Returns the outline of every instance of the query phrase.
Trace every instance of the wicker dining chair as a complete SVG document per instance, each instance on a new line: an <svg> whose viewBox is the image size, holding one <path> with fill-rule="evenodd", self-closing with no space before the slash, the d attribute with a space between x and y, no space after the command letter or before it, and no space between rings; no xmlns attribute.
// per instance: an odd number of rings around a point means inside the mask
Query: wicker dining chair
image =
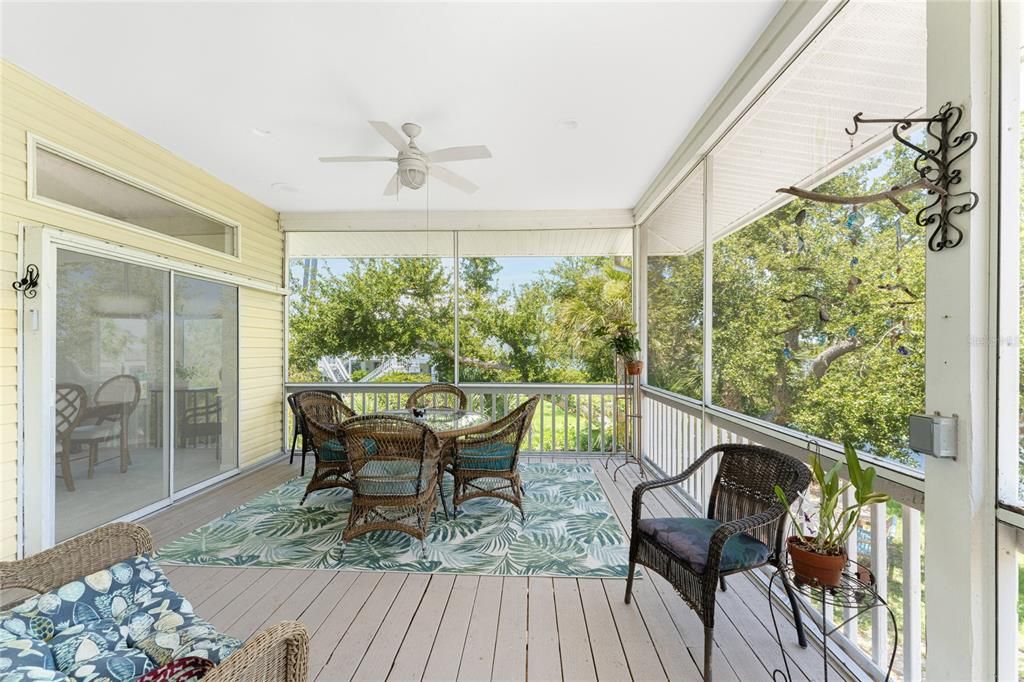
<svg viewBox="0 0 1024 682"><path fill-rule="evenodd" d="M467 395L457 386L446 383L431 383L416 389L409 397L406 404L407 409L418 407L443 408L459 409L463 410L467 409L468 401Z"/></svg>
<svg viewBox="0 0 1024 682"><path fill-rule="evenodd" d="M296 391L287 395L286 400L292 414L293 435L290 450L289 465L293 464L295 456L296 445L300 435L303 435L302 426L302 416L298 406L298 397L308 391ZM304 476L305 470L305 460L307 453L312 451L307 437L303 436L301 446L301 455L300 475ZM342 400L341 396L335 391L328 389L318 389L314 392L331 395L335 397L340 401Z"/></svg>
<svg viewBox="0 0 1024 682"><path fill-rule="evenodd" d="M713 637L717 587L725 588L724 577L766 565L781 567L788 515L786 506L780 502L773 489L778 484L789 500L794 500L810 486L810 472L799 460L779 452L755 445L724 444L711 447L681 474L665 479L640 483L633 491L629 573L625 591L625 602L630 603L635 566L639 563L664 576L704 623L704 680L712 680ZM683 482L720 454L722 459L709 496L707 518L641 518L643 495L650 490ZM786 573L781 571L782 581L791 605L800 646L807 647L799 606Z"/></svg>
<svg viewBox="0 0 1024 682"><path fill-rule="evenodd" d="M339 426L346 420L355 416L355 412L342 401L338 394L332 391L311 391L300 392L296 400L296 409L302 430L303 446L303 465L307 447L314 457L314 470L300 504L304 503L311 492L338 487L352 489L351 467L344 442L339 433Z"/></svg>
<svg viewBox="0 0 1024 682"><path fill-rule="evenodd" d="M439 475L440 441L429 427L407 417L379 414L352 417L338 428L349 458L354 482L352 504L343 538L344 543L366 533L381 530L394 530L406 533L419 540L423 550L431 516L436 506Z"/></svg>
<svg viewBox="0 0 1024 682"><path fill-rule="evenodd" d="M503 418L475 432L459 436L454 441L452 458L448 468L454 479L453 506L456 517L459 504L478 497L493 497L510 502L519 509L521 518L525 519L522 501L522 484L518 470L518 461L521 444L528 432L534 412L541 397L537 395L527 400Z"/></svg>
<svg viewBox="0 0 1024 682"><path fill-rule="evenodd" d="M88 478L92 478L98 461L100 445L117 440L119 445L120 465L120 473L125 473L131 461L128 439L130 430L128 422L137 407L141 397L141 385L137 378L128 374L121 374L110 377L100 385L95 392L92 403L86 407L78 424L68 436L72 450L87 445L89 454L88 467Z"/></svg>
<svg viewBox="0 0 1024 682"><path fill-rule="evenodd" d="M0 586L6 592L23 594L11 603L0 594L0 608L7 608L28 597L23 593L46 593L82 577L102 570L120 562L154 550L153 538L146 528L135 524L115 522L90 531L26 558L13 561L0 561ZM204 682L305 682L308 676L309 634L304 625L296 621L282 621L264 628L248 639L243 646L203 676Z"/></svg>
<svg viewBox="0 0 1024 682"><path fill-rule="evenodd" d="M87 396L85 389L77 384L61 383L56 385L55 408L55 439L60 449L59 459L61 466L62 477L68 491L75 491L75 486L71 466L72 448L70 436L80 421L85 411Z"/></svg>

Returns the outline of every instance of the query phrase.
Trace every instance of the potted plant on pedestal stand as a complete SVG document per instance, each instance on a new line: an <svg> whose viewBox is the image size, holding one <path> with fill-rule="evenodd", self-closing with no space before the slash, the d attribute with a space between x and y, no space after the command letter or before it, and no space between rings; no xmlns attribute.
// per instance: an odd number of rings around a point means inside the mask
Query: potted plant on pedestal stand
<svg viewBox="0 0 1024 682"><path fill-rule="evenodd" d="M819 456L812 454L809 459L814 481L819 488L820 500L816 514L805 513L802 508L807 498L803 498L795 514L781 487L775 486L775 494L788 509L797 534L788 538L788 552L797 582L814 586L837 587L848 560L846 549L848 539L856 531L862 510L873 504L883 504L889 501L890 496L873 490L876 472L873 467L862 468L855 449L849 442L844 442L845 458L850 482L841 481L839 475L843 462L836 462L826 473ZM852 490L854 503L844 507L842 502L847 490Z"/></svg>
<svg viewBox="0 0 1024 682"><path fill-rule="evenodd" d="M619 326L611 336L611 344L616 354L623 358L627 374L634 376L641 374L643 367L643 362L637 358L641 348L639 341L631 326Z"/></svg>

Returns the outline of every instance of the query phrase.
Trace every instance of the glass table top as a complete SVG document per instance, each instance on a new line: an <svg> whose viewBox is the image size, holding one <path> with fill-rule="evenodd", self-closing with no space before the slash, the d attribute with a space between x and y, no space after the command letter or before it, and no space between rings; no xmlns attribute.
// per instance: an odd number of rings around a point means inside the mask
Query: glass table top
<svg viewBox="0 0 1024 682"><path fill-rule="evenodd" d="M443 408L422 408L424 412L423 416L415 416L412 409L401 409L381 411L380 414L396 415L411 418L428 426L436 432L440 434L447 432L460 430L484 424L490 421L485 415L477 412L457 409Z"/></svg>

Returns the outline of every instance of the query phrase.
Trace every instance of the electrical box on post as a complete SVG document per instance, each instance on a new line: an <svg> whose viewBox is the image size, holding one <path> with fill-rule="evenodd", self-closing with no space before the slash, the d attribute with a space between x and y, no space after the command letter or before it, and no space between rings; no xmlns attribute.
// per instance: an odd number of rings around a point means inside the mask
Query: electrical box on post
<svg viewBox="0 0 1024 682"><path fill-rule="evenodd" d="M923 454L938 458L956 458L957 421L956 415L946 416L936 413L931 415L923 414L910 416L908 420L910 448Z"/></svg>

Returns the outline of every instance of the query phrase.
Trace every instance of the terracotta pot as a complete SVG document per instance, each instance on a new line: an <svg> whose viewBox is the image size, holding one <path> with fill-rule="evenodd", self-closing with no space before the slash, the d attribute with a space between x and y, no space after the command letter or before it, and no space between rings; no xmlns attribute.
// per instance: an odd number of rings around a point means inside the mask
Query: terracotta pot
<svg viewBox="0 0 1024 682"><path fill-rule="evenodd" d="M846 565L847 559L845 552L841 555L824 555L809 550L801 546L801 538L792 535L788 540L788 552L796 578L799 583L815 586L833 587L840 585L842 572Z"/></svg>
<svg viewBox="0 0 1024 682"><path fill-rule="evenodd" d="M634 376L640 375L642 372L644 364L643 361L637 360L633 360L626 363L626 370L629 375Z"/></svg>

